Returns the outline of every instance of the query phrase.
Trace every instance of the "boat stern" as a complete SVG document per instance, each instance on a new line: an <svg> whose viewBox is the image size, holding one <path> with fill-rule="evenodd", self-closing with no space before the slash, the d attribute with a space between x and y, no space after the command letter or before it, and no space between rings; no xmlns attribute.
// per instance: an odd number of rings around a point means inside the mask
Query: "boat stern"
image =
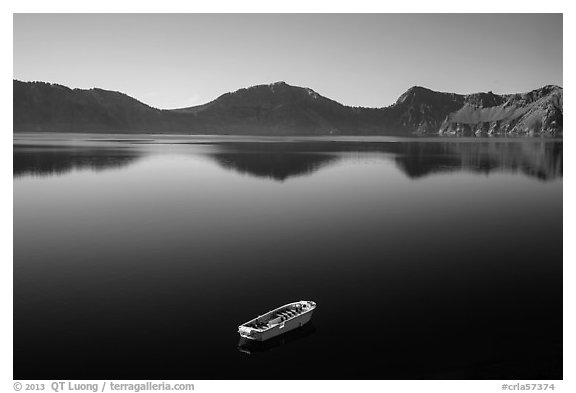
<svg viewBox="0 0 576 393"><path fill-rule="evenodd" d="M249 327L242 325L238 327L238 332L240 335L240 336L248 339L252 339L252 340L256 339L254 336L255 330Z"/></svg>

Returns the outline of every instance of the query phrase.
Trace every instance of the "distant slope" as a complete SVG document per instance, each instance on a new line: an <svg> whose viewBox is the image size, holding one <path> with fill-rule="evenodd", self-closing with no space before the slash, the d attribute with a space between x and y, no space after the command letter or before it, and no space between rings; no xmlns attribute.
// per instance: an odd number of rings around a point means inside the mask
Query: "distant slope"
<svg viewBox="0 0 576 393"><path fill-rule="evenodd" d="M452 93L443 93L434 91L418 86L414 86L399 97L395 104L390 107L383 109L392 120L392 124L388 124L389 128L400 129L407 133L429 134L438 132L440 126L447 115L461 108L465 100L465 96Z"/></svg>
<svg viewBox="0 0 576 393"><path fill-rule="evenodd" d="M212 133L251 134L267 134L271 135L294 134L319 135L359 130L358 114L352 109L322 96L310 89L291 86L282 81L268 85L260 85L225 94L210 103L195 107L176 110L179 114L191 114L195 117L192 122L197 122L200 127L195 130Z"/></svg>
<svg viewBox="0 0 576 393"><path fill-rule="evenodd" d="M14 131L59 132L158 133L257 135L389 135L408 136L418 134L475 135L503 134L562 135L562 87L548 86L525 94L497 95L490 92L467 95L437 92L421 87L413 87L400 96L392 106L381 108L358 108L346 106L322 96L311 89L289 85L284 82L256 86L225 94L204 105L173 110L160 110L144 104L124 94L100 89L81 90L40 82L22 82L14 80Z"/></svg>
<svg viewBox="0 0 576 393"><path fill-rule="evenodd" d="M563 89L557 86L546 86L540 89L524 94L519 94L499 96L489 105L479 105L472 101L466 101L463 107L447 116L440 129L440 134L474 134L478 135L485 134L549 134L553 135L562 134L563 118Z"/></svg>
<svg viewBox="0 0 576 393"><path fill-rule="evenodd" d="M76 132L86 131L97 132L106 132L115 130L130 131L136 132L146 130L151 125L161 125L161 111L148 106L124 94L100 89L83 90L79 89L70 89L64 86L39 82L26 83L15 80L13 84L14 94L14 131L43 131Z"/></svg>

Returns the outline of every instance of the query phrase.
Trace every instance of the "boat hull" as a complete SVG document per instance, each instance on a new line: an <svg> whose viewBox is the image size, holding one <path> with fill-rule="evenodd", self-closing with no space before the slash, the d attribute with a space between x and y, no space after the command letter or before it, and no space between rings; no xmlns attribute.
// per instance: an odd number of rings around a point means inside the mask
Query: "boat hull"
<svg viewBox="0 0 576 393"><path fill-rule="evenodd" d="M277 336L264 341L260 341L248 339L241 337L239 339L237 348L240 352L251 355L258 353L270 351L285 345L289 345L293 342L301 340L313 335L316 331L313 321L310 321L302 326Z"/></svg>

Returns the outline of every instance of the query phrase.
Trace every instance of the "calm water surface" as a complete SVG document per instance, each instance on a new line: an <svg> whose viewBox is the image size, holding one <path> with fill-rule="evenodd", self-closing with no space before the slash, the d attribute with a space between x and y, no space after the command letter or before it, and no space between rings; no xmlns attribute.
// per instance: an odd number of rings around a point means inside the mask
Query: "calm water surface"
<svg viewBox="0 0 576 393"><path fill-rule="evenodd" d="M15 134L14 141L14 379L562 379L562 142L537 139L361 139L305 139L60 135ZM237 325L280 305L307 298L319 304L310 326L265 345L251 346L239 341Z"/></svg>

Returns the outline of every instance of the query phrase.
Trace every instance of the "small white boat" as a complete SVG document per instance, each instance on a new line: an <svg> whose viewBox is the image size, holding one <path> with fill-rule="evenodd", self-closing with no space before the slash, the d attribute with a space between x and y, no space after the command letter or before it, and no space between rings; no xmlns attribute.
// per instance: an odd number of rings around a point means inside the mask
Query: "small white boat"
<svg viewBox="0 0 576 393"><path fill-rule="evenodd" d="M300 327L310 321L313 311L316 307L316 303L312 301L299 301L282 306L266 313L239 326L238 331L240 336L252 340L263 341Z"/></svg>

